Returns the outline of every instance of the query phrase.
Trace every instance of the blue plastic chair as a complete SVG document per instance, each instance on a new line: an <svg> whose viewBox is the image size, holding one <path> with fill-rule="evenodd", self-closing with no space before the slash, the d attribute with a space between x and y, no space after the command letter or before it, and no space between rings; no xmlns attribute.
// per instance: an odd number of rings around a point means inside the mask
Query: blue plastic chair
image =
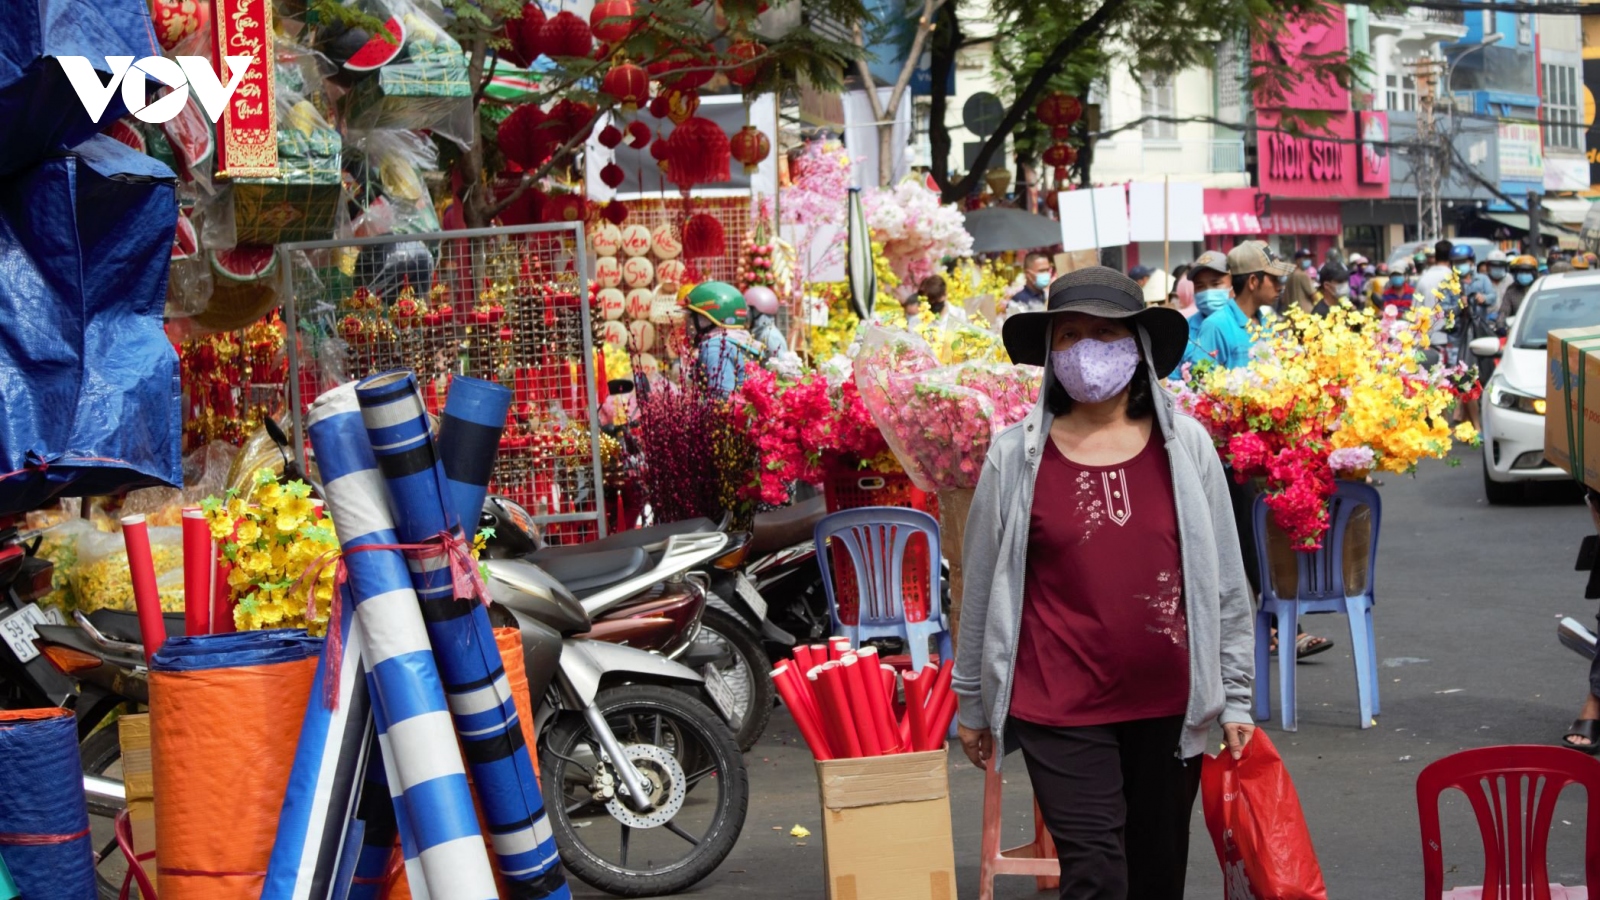
<svg viewBox="0 0 1600 900"><path fill-rule="evenodd" d="M929 637L938 637L941 659L953 659L951 634L942 609L940 537L938 522L926 512L898 507L865 507L835 512L823 518L814 528L814 540L835 634L848 637L854 647L863 640L878 637L898 637L904 640L914 668L920 671L929 661ZM929 617L922 622L907 622L903 600L903 563L909 541L916 533L926 536L928 551ZM858 594L857 625L846 625L840 620L831 555L827 550L829 538L847 551L855 572Z"/></svg>
<svg viewBox="0 0 1600 900"><path fill-rule="evenodd" d="M1371 727L1380 710L1375 638L1372 620L1373 592L1382 504L1377 490L1363 483L1340 480L1330 501L1330 528L1320 551L1295 553L1298 570L1296 598L1280 598L1275 593L1267 544L1269 510L1263 496L1256 497L1253 513L1262 598L1256 621L1255 640L1256 683L1254 717L1260 722L1271 718L1270 687L1262 680L1269 667L1271 632L1275 619L1279 636L1278 669L1283 729L1297 731L1295 638L1300 614L1341 613L1348 615L1357 684L1361 728ZM1353 596L1346 590L1344 575L1345 542L1353 513L1364 507L1370 509L1371 533L1364 591Z"/></svg>

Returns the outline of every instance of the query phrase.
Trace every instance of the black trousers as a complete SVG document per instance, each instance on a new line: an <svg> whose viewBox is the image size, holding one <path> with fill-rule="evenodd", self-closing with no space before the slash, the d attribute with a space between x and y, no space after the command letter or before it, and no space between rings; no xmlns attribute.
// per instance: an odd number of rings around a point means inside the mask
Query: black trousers
<svg viewBox="0 0 1600 900"><path fill-rule="evenodd" d="M1184 891L1191 813L1200 782L1200 758L1180 759L1175 756L1182 729L1181 716L1084 727L1049 727L1012 719L1007 724L1022 749L1037 802L1056 845L1061 868L1060 897L1064 900L1181 900Z"/></svg>

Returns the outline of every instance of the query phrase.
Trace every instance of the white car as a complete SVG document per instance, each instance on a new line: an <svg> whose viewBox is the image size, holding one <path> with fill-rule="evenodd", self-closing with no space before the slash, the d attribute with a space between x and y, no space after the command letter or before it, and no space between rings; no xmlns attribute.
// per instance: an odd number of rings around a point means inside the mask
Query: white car
<svg viewBox="0 0 1600 900"><path fill-rule="evenodd" d="M1497 337L1474 339L1469 349L1479 357L1501 357L1494 374L1485 387L1481 403L1485 499L1492 504L1510 503L1521 498L1524 484L1535 481L1570 480L1569 474L1544 459L1546 395L1547 334L1550 330L1600 325L1600 272L1570 272L1543 276L1531 287L1514 320L1502 350Z"/></svg>

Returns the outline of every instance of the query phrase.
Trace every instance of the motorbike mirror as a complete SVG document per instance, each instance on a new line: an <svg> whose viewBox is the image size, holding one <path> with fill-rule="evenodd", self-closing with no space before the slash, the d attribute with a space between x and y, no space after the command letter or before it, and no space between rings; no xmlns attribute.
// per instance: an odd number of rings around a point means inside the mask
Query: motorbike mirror
<svg viewBox="0 0 1600 900"><path fill-rule="evenodd" d="M262 422L265 429L273 441L281 447L286 447L290 446L290 441L286 434L274 419L269 416L264 416Z"/></svg>

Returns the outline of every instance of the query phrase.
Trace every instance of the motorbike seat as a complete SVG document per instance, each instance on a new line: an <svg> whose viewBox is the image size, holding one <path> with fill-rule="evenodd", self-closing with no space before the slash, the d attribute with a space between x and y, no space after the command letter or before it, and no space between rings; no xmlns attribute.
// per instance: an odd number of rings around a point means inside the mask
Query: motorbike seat
<svg viewBox="0 0 1600 900"><path fill-rule="evenodd" d="M550 548L526 555L522 558L537 565L579 599L585 597L647 571L650 566L650 557L642 548L628 548L604 549L578 554L548 554Z"/></svg>
<svg viewBox="0 0 1600 900"><path fill-rule="evenodd" d="M755 514L752 531L750 556L758 557L800 544L812 539L816 523L826 516L827 512L824 498L819 496L781 509Z"/></svg>
<svg viewBox="0 0 1600 900"><path fill-rule="evenodd" d="M718 524L707 518L693 518L680 521L637 528L615 533L596 540L581 544L544 547L529 558L548 570L543 560L559 557L622 549L645 548L662 543L674 536L712 532L719 530ZM556 577L565 584L565 579Z"/></svg>
<svg viewBox="0 0 1600 900"><path fill-rule="evenodd" d="M136 612L102 608L89 613L87 617L93 626L105 637L112 640L141 645L143 639ZM186 627L183 613L169 613L162 616L168 638L184 636Z"/></svg>

